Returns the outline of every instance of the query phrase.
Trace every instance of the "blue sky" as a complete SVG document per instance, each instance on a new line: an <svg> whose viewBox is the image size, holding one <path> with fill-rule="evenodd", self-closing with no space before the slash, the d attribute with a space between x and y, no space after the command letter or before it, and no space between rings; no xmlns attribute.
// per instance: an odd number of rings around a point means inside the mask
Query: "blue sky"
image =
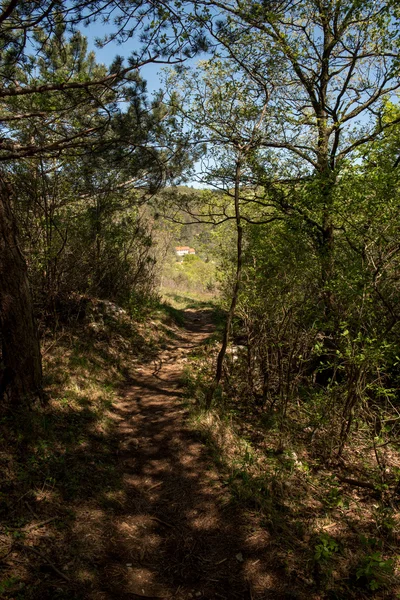
<svg viewBox="0 0 400 600"><path fill-rule="evenodd" d="M107 66L111 64L114 58L118 55L126 58L139 46L135 44L135 38L131 39L125 44L119 44L115 42L111 42L102 48L96 47L96 38L100 38L107 33L107 28L100 23L95 23L81 29L82 33L87 37L89 50L95 51L97 62L103 63ZM153 93L158 91L161 87L160 71L167 65L157 64L147 64L139 70L142 77L147 83L147 89L149 96ZM188 185L195 187L205 187L195 180L188 182ZM188 61L192 66L200 58ZM200 170L200 163L194 169Z"/></svg>
<svg viewBox="0 0 400 600"><path fill-rule="evenodd" d="M111 64L116 55L127 57L139 46L135 44L134 38L123 44L119 44L112 42L101 48L98 48L95 43L96 38L101 37L107 32L107 28L100 23L95 23L87 27L82 28L82 32L88 39L89 50L95 50L97 61L107 65ZM140 69L141 76L147 81L147 87L149 94L158 91L161 86L159 73L164 66L160 64L149 64Z"/></svg>

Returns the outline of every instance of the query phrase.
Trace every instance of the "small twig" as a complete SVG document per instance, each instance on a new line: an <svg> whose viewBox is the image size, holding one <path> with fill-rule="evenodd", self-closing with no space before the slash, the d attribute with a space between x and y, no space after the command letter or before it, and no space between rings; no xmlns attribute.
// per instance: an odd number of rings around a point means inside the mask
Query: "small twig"
<svg viewBox="0 0 400 600"><path fill-rule="evenodd" d="M161 371L163 363L162 359L158 358L159 365L157 367L157 362L155 359L154 362L153 360L155 369L152 373L153 376L157 376L157 374Z"/></svg>
<svg viewBox="0 0 400 600"><path fill-rule="evenodd" d="M17 506L22 500L24 498L27 496L32 494L32 490L31 489L26 492L14 502L14 507L10 512L10 514L14 514L18 509L18 506ZM8 479L10 480L4 480L3 483L10 483L14 480L12 479Z"/></svg>
<svg viewBox="0 0 400 600"><path fill-rule="evenodd" d="M376 486L370 482L366 482L358 480L351 478L342 477L338 475L337 474L338 479L342 482L345 483L359 487L370 489L377 491Z"/></svg>
<svg viewBox="0 0 400 600"><path fill-rule="evenodd" d="M249 592L249 599L252 600L253 600L253 596L251 582L249 580L247 581Z"/></svg>
<svg viewBox="0 0 400 600"><path fill-rule="evenodd" d="M28 509L34 517L34 518L38 519L39 518L37 514L34 511L27 501L25 501L25 504Z"/></svg>
<svg viewBox="0 0 400 600"><path fill-rule="evenodd" d="M54 345L58 343L65 334L63 333L53 341L46 347L42 350L42 356L45 356Z"/></svg>
<svg viewBox="0 0 400 600"><path fill-rule="evenodd" d="M70 583L70 578L68 577L54 565L54 563L44 555L40 552L34 548L30 546L26 546L20 542L16 542L16 545L20 547L21 549L30 551L39 557L43 560L53 569L55 573L65 580L66 582Z"/></svg>
<svg viewBox="0 0 400 600"><path fill-rule="evenodd" d="M8 557L12 551L13 549L13 545L12 543L8 551L4 555L0 557L0 563L4 562L4 559Z"/></svg>
<svg viewBox="0 0 400 600"><path fill-rule="evenodd" d="M161 482L157 483L148 488L147 491L150 491L164 484L162 483L164 482Z"/></svg>
<svg viewBox="0 0 400 600"><path fill-rule="evenodd" d="M55 520L59 519L61 517L56 516L48 519L44 521L38 523L34 523L26 526L18 527L11 529L14 531L22 531L20 530L27 532L37 528L39 528L50 523Z"/></svg>
<svg viewBox="0 0 400 600"><path fill-rule="evenodd" d="M398 441L394 439L390 439L390 440L384 443L377 445L374 444L375 447L377 448L381 448L393 443L398 443Z"/></svg>
<svg viewBox="0 0 400 600"><path fill-rule="evenodd" d="M174 525L172 525L162 520L157 517L151 517L152 520L156 521L161 524L165 526L170 528L174 528Z"/></svg>
<svg viewBox="0 0 400 600"><path fill-rule="evenodd" d="M381 458L380 458L376 443L375 444L375 439L374 437L373 443L373 447L376 460L379 470L380 468L381 476L381 480L383 484L385 480L385 468L383 464L382 466Z"/></svg>
<svg viewBox="0 0 400 600"><path fill-rule="evenodd" d="M321 528L325 530L326 530L331 528L335 526L336 526L337 523L332 523L327 525L326 525Z"/></svg>
<svg viewBox="0 0 400 600"><path fill-rule="evenodd" d="M55 516L57 517L53 517L39 523L30 525L24 529L28 531L34 529L39 528L52 522L55 520L59 519L61 517Z"/></svg>

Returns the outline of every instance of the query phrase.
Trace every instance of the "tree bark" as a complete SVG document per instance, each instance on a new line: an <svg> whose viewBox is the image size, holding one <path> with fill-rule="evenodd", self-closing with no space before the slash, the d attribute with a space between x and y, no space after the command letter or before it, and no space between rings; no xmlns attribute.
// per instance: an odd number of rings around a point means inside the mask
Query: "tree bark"
<svg viewBox="0 0 400 600"><path fill-rule="evenodd" d="M229 309L223 335L222 345L218 355L216 372L214 381L210 388L206 398L206 408L210 408L215 391L221 380L223 371L223 365L229 340L230 333L234 316L240 288L242 268L242 257L243 235L243 230L241 222L240 205L240 189L241 167L241 161L240 156L236 162L234 199L235 203L235 216L237 235L237 247L236 270L236 274L232 293L230 309Z"/></svg>
<svg viewBox="0 0 400 600"><path fill-rule="evenodd" d="M11 186L1 177L0 182L0 325L2 348L2 362L0 370L0 400L3 408L12 408L22 404L30 404L35 397L40 397L42 388L42 368L40 348L37 329L35 323L32 302L27 273L27 266L18 244L17 237L17 227L11 204Z"/></svg>
<svg viewBox="0 0 400 600"><path fill-rule="evenodd" d="M335 274L334 253L334 242L333 211L334 213L333 200L334 188L336 184L335 179L335 174L326 168L323 173L319 175L321 202L322 200L322 239L319 251L319 255L321 267L321 280L325 310L325 315L328 320L332 318L334 313L334 296L332 286Z"/></svg>

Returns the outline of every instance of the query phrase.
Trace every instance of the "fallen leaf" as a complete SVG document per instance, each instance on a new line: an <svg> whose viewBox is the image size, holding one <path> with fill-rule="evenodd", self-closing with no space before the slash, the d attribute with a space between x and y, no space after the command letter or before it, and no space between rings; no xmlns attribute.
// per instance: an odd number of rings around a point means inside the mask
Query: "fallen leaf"
<svg viewBox="0 0 400 600"><path fill-rule="evenodd" d="M238 553L237 555L236 553L236 558L238 562L243 562L244 560L243 555L242 553Z"/></svg>

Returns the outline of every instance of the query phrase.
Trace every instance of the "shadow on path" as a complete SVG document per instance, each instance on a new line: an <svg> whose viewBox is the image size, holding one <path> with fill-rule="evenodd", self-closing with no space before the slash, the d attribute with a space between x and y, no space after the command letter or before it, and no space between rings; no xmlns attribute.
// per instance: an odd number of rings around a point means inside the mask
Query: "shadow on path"
<svg viewBox="0 0 400 600"><path fill-rule="evenodd" d="M11 512L8 516L9 528L4 535L0 530L0 597L23 600L121 600L144 598L224 600L301 599L306 597L295 592L282 567L286 558L278 555L276 543L261 525L262 516L232 502L229 492L211 458L206 447L188 425L188 414L179 401L182 395L181 378L185 354L205 341L213 332L211 311L194 309L185 311L185 325L157 359L140 365L129 374L116 402L110 410L111 428L99 428L96 409L89 401L71 406L66 402L42 415L44 431L50 424L59 437L48 443L29 447L20 462L26 466L17 475L26 479L26 492L19 494L19 478L5 473L2 490L15 499L20 521L14 524ZM0 517L4 502L0 493ZM10 459L8 469L16 468ZM0 453L0 464L6 463ZM315 600L321 596L307 596Z"/></svg>
<svg viewBox="0 0 400 600"><path fill-rule="evenodd" d="M245 510L233 505L204 446L186 424L187 413L176 400L180 396L179 385L181 366L179 362L164 363L161 356L161 366L156 374L149 365L127 385L114 411L114 418L118 425L119 456L123 485L118 500L110 499L107 538L99 570L103 574L101 585L103 598L188 598L218 599L293 598L298 597L285 590L268 558L269 536L267 532L253 531ZM190 348L202 342L213 330L209 314L205 311L186 311L186 333L172 343L175 349Z"/></svg>

